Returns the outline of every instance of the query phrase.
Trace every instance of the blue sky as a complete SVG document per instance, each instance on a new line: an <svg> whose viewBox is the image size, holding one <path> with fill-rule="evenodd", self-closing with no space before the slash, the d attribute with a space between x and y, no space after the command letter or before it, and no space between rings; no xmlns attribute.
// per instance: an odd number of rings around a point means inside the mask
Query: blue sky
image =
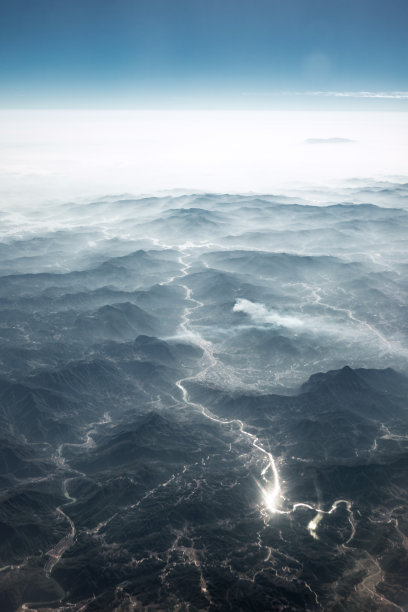
<svg viewBox="0 0 408 612"><path fill-rule="evenodd" d="M301 107L310 108L329 105L361 107L382 104L397 110L408 106L408 0L51 0L2 0L0 11L0 104L2 108L34 107L171 108L198 107Z"/></svg>

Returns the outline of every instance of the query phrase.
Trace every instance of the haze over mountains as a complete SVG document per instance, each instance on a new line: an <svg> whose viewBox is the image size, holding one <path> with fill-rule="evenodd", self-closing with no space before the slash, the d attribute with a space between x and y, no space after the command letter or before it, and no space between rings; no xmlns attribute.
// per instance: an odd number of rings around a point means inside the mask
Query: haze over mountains
<svg viewBox="0 0 408 612"><path fill-rule="evenodd" d="M58 609L62 611L135 610L406 610L408 558L408 249L408 183L359 179L329 190L299 188L286 195L240 195L176 192L155 197L107 196L94 200L29 207L5 207L1 214L0 274L0 609L5 611Z"/></svg>
<svg viewBox="0 0 408 612"><path fill-rule="evenodd" d="M17 0L1 3L0 12L0 612L408 612L408 161L407 0L193 0Z"/></svg>

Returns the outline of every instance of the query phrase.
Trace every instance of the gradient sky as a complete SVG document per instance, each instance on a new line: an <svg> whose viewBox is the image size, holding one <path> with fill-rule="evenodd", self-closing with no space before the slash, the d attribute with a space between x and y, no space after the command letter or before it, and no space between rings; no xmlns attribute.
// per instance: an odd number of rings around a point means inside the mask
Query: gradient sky
<svg viewBox="0 0 408 612"><path fill-rule="evenodd" d="M396 110L408 107L408 0L2 0L0 11L0 106L4 108L101 107L147 108L162 107L256 107L328 104L384 104Z"/></svg>

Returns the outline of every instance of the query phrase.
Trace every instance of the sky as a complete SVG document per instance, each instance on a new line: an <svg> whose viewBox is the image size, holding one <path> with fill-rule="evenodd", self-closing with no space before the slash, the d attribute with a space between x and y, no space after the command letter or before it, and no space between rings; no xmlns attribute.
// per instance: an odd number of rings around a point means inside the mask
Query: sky
<svg viewBox="0 0 408 612"><path fill-rule="evenodd" d="M0 0L0 201L3 206L127 192L138 194L173 189L270 193L298 182L319 183L358 177L408 176L408 0Z"/></svg>
<svg viewBox="0 0 408 612"><path fill-rule="evenodd" d="M408 0L7 0L0 2L0 108L243 108L312 109L316 108L408 110Z"/></svg>

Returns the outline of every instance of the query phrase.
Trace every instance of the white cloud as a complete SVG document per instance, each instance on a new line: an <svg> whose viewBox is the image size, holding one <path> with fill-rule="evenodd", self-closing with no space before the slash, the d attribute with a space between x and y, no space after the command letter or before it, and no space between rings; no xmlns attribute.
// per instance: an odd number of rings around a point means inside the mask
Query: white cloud
<svg viewBox="0 0 408 612"><path fill-rule="evenodd" d="M393 91L389 92L385 91L376 92L370 91L305 91L303 92L294 92L295 95L334 97L364 98L396 99L408 99L408 91Z"/></svg>
<svg viewBox="0 0 408 612"><path fill-rule="evenodd" d="M274 310L268 310L264 304L252 302L245 299L238 299L233 308L233 312L242 312L248 314L256 324L270 324L295 329L304 327L304 322L298 317L291 315L280 314Z"/></svg>
<svg viewBox="0 0 408 612"><path fill-rule="evenodd" d="M307 144L343 144L356 142L354 140L347 138L335 137L331 137L329 138L309 138L305 140L306 145Z"/></svg>

